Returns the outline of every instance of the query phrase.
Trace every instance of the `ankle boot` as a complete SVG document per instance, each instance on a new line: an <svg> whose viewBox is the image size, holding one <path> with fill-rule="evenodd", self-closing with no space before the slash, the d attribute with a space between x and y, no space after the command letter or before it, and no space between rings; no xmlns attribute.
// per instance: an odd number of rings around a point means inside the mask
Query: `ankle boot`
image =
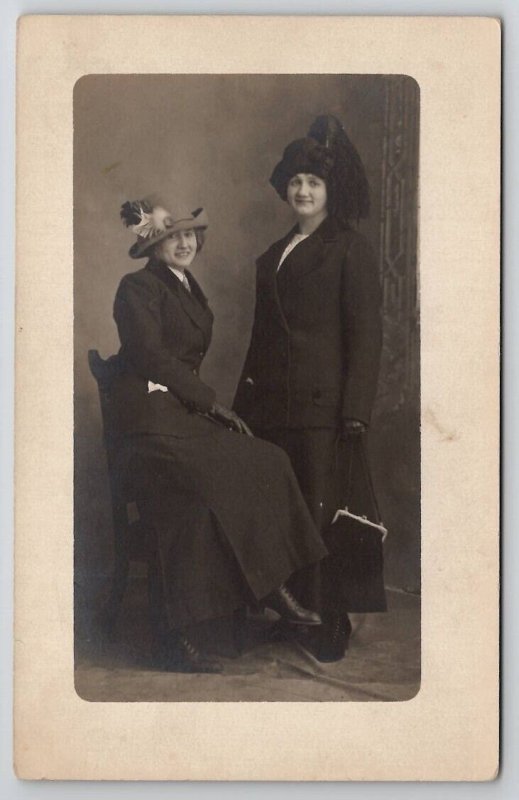
<svg viewBox="0 0 519 800"><path fill-rule="evenodd" d="M323 663L328 663L342 660L349 645L349 638L352 630L351 623L347 614L330 614L326 619L320 631L319 644L316 654L316 658Z"/></svg>
<svg viewBox="0 0 519 800"><path fill-rule="evenodd" d="M159 667L166 671L189 673L200 673L217 674L223 672L223 666L216 660L202 654L183 632L170 632L161 643L160 654L156 662Z"/></svg>
<svg viewBox="0 0 519 800"><path fill-rule="evenodd" d="M323 624L320 615L316 612L303 608L290 592L284 584L279 589L273 592L266 597L264 601L265 606L275 611L285 620L293 624L314 626Z"/></svg>

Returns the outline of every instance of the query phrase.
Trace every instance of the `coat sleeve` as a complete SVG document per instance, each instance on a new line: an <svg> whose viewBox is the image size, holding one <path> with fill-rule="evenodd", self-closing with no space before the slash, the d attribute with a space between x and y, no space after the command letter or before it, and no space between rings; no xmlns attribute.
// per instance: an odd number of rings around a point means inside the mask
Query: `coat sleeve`
<svg viewBox="0 0 519 800"><path fill-rule="evenodd" d="M259 268L257 268L256 282L255 306L252 330L249 345L234 399L233 408L240 416L247 417L253 405L255 394L255 386L257 379L257 368L259 345L260 329L261 325L259 321L260 293L259 282L258 278Z"/></svg>
<svg viewBox="0 0 519 800"><path fill-rule="evenodd" d="M171 354L163 344L160 296L159 291L149 281L135 275L124 277L116 294L114 306L114 318L116 322L123 350L141 377L147 380L164 385L184 403L205 412L209 411L215 399L215 391L202 382L185 363Z"/></svg>
<svg viewBox="0 0 519 800"><path fill-rule="evenodd" d="M369 424L377 387L382 345L381 292L376 260L373 250L365 238L359 235L351 243L343 266L342 303L343 339L346 367L346 376L344 385L342 415L343 419L354 419Z"/></svg>

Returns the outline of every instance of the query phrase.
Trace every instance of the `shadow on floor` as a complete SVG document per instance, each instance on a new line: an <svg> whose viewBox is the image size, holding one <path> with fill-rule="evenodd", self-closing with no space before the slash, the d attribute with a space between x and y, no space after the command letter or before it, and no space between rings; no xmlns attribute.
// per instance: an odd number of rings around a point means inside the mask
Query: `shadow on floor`
<svg viewBox="0 0 519 800"><path fill-rule="evenodd" d="M388 591L388 612L382 614L352 615L353 631L349 649L343 661L322 665L296 644L269 642L267 632L273 621L263 617L249 617L245 650L240 656L234 647L230 622L220 621L199 631L199 635L219 657L225 667L222 675L200 675L161 672L150 666L147 622L140 592L132 592L132 603L124 605L115 642L102 645L93 627L76 632L75 681L76 691L84 700L117 702L220 701L400 701L411 699L418 693L420 680L420 597Z"/></svg>

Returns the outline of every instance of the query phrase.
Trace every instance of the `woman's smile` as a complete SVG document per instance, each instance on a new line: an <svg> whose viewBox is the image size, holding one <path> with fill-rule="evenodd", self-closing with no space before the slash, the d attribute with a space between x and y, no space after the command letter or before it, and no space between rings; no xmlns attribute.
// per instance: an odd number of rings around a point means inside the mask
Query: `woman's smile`
<svg viewBox="0 0 519 800"><path fill-rule="evenodd" d="M197 252L197 243L195 231L192 229L178 231L172 234L165 239L159 244L158 249L159 254L163 261L170 266L183 269L191 264Z"/></svg>
<svg viewBox="0 0 519 800"><path fill-rule="evenodd" d="M290 206L299 214L306 217L318 215L322 215L326 216L327 210L327 195L326 184L324 180L312 174L300 173L293 176L289 182L287 188L287 200Z"/></svg>
<svg viewBox="0 0 519 800"><path fill-rule="evenodd" d="M327 216L327 190L325 181L314 174L308 173L298 173L291 178L287 186L287 201L298 217L301 231L309 233Z"/></svg>

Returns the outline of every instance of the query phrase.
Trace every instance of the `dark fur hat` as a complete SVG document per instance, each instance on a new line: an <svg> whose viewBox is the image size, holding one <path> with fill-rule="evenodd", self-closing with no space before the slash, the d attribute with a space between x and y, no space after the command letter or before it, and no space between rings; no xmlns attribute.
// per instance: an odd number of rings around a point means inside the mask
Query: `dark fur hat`
<svg viewBox="0 0 519 800"><path fill-rule="evenodd" d="M293 141L285 148L282 159L276 166L270 178L270 182L282 199L286 201L288 183L293 176L299 173L313 174L325 180L330 176L334 162L332 154L328 148L321 145L313 138L304 138Z"/></svg>
<svg viewBox="0 0 519 800"><path fill-rule="evenodd" d="M328 212L344 224L368 216L370 207L369 187L363 164L356 149L346 133L339 119L331 115L321 115L313 121L306 138L293 141L285 148L282 159L276 166L270 178L270 182L282 199L286 201L288 182L296 173L311 173L326 181L328 200Z"/></svg>

